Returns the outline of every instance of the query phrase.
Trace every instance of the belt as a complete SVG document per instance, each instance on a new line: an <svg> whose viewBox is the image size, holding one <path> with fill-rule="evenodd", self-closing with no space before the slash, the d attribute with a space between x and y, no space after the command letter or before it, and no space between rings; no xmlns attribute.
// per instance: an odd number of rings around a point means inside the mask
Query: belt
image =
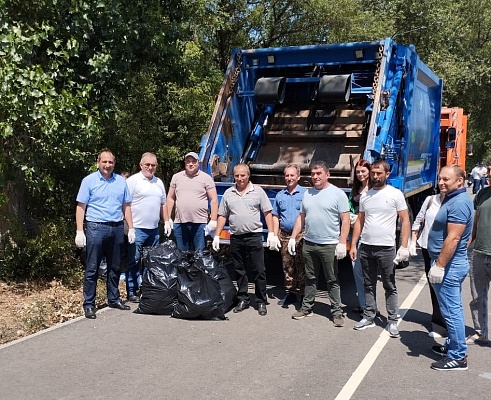
<svg viewBox="0 0 491 400"><path fill-rule="evenodd" d="M97 224L104 225L108 226L115 227L122 225L123 225L123 221L119 221L115 222L111 221L107 222L103 222L87 221Z"/></svg>

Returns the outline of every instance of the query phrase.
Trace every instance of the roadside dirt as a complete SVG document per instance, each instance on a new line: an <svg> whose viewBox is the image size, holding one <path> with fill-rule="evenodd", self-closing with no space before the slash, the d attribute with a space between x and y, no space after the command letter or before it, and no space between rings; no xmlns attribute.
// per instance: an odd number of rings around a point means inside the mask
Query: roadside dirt
<svg viewBox="0 0 491 400"><path fill-rule="evenodd" d="M33 333L51 326L74 318L82 314L82 292L81 288L70 289L62 285L61 281L54 281L44 284L26 282L22 283L10 284L0 281L0 345Z"/></svg>
<svg viewBox="0 0 491 400"><path fill-rule="evenodd" d="M10 284L0 281L0 345L37 332L41 330L83 315L82 305L83 301L82 290L82 283L78 287L70 288L65 286L59 281L55 280L44 284L27 282L22 283ZM105 285L100 281L97 288L97 297L96 304L98 308L105 306L106 299L105 292ZM124 282L120 282L120 292L125 294Z"/></svg>

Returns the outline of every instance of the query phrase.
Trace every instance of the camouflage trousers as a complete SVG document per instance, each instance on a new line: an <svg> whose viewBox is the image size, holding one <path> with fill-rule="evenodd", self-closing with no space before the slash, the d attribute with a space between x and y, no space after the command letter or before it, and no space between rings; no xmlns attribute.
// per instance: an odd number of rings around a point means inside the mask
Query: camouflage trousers
<svg viewBox="0 0 491 400"><path fill-rule="evenodd" d="M304 293L305 285L305 267L302 253L303 243L303 232L296 237L296 255L294 256L290 255L288 251L288 242L290 238L290 234L280 230L279 235L281 246L281 253L284 276L284 281L287 291L294 292L294 294L297 290L302 294Z"/></svg>

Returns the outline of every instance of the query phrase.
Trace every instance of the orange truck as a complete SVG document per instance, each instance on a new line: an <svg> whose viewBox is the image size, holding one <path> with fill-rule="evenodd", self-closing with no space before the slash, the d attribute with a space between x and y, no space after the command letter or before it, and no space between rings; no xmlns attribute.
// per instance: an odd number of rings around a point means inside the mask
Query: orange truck
<svg viewBox="0 0 491 400"><path fill-rule="evenodd" d="M457 107L443 107L441 110L440 135L440 168L447 165L458 165L465 170L466 166L467 144L467 115L464 114L463 108Z"/></svg>

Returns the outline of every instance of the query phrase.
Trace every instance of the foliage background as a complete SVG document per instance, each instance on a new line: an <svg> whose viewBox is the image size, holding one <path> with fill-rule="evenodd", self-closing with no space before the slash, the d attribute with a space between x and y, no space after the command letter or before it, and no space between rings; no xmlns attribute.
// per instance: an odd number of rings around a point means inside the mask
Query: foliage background
<svg viewBox="0 0 491 400"><path fill-rule="evenodd" d="M102 148L110 148L117 156L116 171L136 172L140 155L146 151L154 151L160 160L158 175L168 182L172 174L179 169L183 152L197 149L201 136L206 131L230 52L233 47L249 48L380 39L393 34L399 43L415 45L420 56L444 81L444 105L462 107L469 116L469 133L476 154L468 163L491 159L489 136L491 117L487 109L491 95L491 13L486 0L379 0L275 0L271 1L237 0L41 0L0 0L0 278L9 280L67 278L77 266L73 251L75 198L81 179L95 168L96 155Z"/></svg>

